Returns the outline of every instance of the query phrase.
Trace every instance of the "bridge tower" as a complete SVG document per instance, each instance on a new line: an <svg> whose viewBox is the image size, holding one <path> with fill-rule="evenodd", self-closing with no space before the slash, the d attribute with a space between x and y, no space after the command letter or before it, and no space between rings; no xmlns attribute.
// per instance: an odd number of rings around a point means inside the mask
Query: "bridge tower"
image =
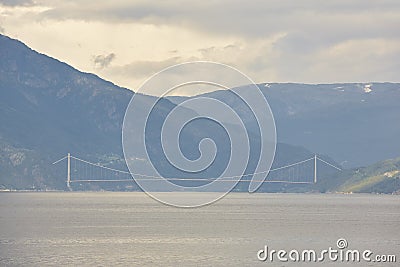
<svg viewBox="0 0 400 267"><path fill-rule="evenodd" d="M314 184L318 183L317 182L317 156L315 153L314 158Z"/></svg>
<svg viewBox="0 0 400 267"><path fill-rule="evenodd" d="M70 191L72 191L72 189L70 185L71 181L71 156L69 152L67 155L67 186Z"/></svg>

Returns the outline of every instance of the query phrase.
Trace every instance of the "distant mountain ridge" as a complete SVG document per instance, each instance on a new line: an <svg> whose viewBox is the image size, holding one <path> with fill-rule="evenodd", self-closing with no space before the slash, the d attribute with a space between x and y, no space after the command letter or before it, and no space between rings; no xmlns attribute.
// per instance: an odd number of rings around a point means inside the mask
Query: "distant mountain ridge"
<svg viewBox="0 0 400 267"><path fill-rule="evenodd" d="M0 135L0 183L1 187L22 189L31 188L50 188L65 189L65 164L53 166L52 162L70 152L82 158L124 170L127 170L122 156L121 127L126 107L134 92L117 86L92 74L83 73L57 60L32 50L20 42L2 35L0 35L0 110L1 114ZM214 129L199 125L188 130L182 140L184 148L190 148L192 142L202 136L213 134L217 143L226 141L223 135ZM156 129L163 121L167 113L176 106L167 99L161 99L152 117L152 126ZM291 153L281 153L280 160L289 162L313 154L305 149L281 144L280 148ZM157 152L161 147L155 142L150 144L149 151L153 151L154 161L163 168L163 173L169 176L179 175L175 169L169 167L165 158ZM220 171L221 167L209 170L209 175L216 176ZM145 102L150 96L140 96L140 100ZM198 151L189 152L189 156L194 157ZM112 184L106 187L112 190Z"/></svg>
<svg viewBox="0 0 400 267"><path fill-rule="evenodd" d="M119 138L121 133L120 126L125 108L134 92L118 87L94 75L80 72L66 64L32 50L19 41L0 35L0 110L1 114L0 133L0 144L2 148L1 171L0 182L7 186L23 188L28 186L41 188L48 187L64 188L65 184L59 175L56 179L57 172L52 171L51 161L70 151L80 155L95 154L121 154ZM29 163L25 160L13 163L9 158L21 153L26 155L23 158L33 161Z"/></svg>
<svg viewBox="0 0 400 267"><path fill-rule="evenodd" d="M277 130L278 142L292 144L305 147L315 152L328 155L346 167L354 167L366 165L389 158L397 158L400 154L400 96L400 83L356 83L311 85L311 84L276 83L266 84L262 83L259 87L268 101L274 114ZM234 95L224 91L216 91L203 95L222 101L235 109L246 120L255 127L257 127L249 111ZM171 97L170 100L177 104L183 101L188 97ZM241 90L247 90L244 86Z"/></svg>
<svg viewBox="0 0 400 267"><path fill-rule="evenodd" d="M0 34L0 188L35 189L65 189L65 165L53 166L52 162L70 152L83 158L109 166L126 170L122 154L121 135L121 126L126 107L134 93L128 89L119 87L92 74L81 72L66 64L31 49L19 41ZM395 123L400 113L398 102L399 84L374 84L367 88L373 92L365 92L365 88L357 84L339 85L261 84L261 89L267 98L275 116L278 133L278 147L274 163L275 167L308 158L315 153L326 154L325 158L333 162L332 158L340 163L345 160L352 161L348 166L361 165L391 157L399 151L400 143L396 137L400 127ZM181 97L162 99L154 116L155 127L162 122L167 112L174 108L176 103L185 99ZM183 147L190 148L190 142L215 130L199 125L188 131L182 139ZM363 109L358 101L360 94L353 92L340 98L336 98L341 86L363 90L366 104L370 101L377 101L369 107ZM361 123L362 128L353 130L350 125L361 118L364 112L368 113L364 118L373 118L373 124L388 124L383 132L380 127L368 127L368 121ZM260 191L297 191L298 187L282 185L265 185ZM235 99L231 99L225 91L216 91L206 95L219 99L235 107ZM167 166L166 159L160 156L155 158L169 176L179 175L176 171ZM367 151L379 147L370 140L383 140L382 151L376 150L376 154L369 157ZM353 142L357 144L353 149L358 150L347 159L344 153L352 148L347 146ZM240 112L241 106L237 105L238 112L243 119L253 123L245 112ZM217 142L224 142L224 135L217 132L214 136ZM150 147L156 157L159 147L154 142ZM299 187L302 191L318 190L318 187ZM346 114L353 116L352 109L357 111L355 118L345 119ZM219 174L220 168L215 168L209 175ZM370 138L358 134L368 130ZM381 88L384 95L372 95ZM195 157L198 151L188 152L190 157ZM343 133L340 128L345 126L350 128ZM111 185L105 185L105 189L116 189ZM143 101L152 96L142 96ZM353 159L363 155L358 162ZM259 138L255 135L251 135L252 140ZM325 123L327 118L333 125ZM250 165L256 164L252 158ZM325 90L330 93L324 97ZM310 94L310 88L316 89ZM331 136L326 136L332 130ZM345 150L342 156L341 149Z"/></svg>
<svg viewBox="0 0 400 267"><path fill-rule="evenodd" d="M335 174L329 178L322 181L318 185L321 192L329 191L332 192L355 193L375 193L396 194L400 194L400 158L381 161L365 167L351 169Z"/></svg>

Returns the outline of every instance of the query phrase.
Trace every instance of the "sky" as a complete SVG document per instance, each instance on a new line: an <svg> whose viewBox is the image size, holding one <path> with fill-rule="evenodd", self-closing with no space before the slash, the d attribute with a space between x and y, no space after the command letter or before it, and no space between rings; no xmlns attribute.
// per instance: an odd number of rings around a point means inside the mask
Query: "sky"
<svg viewBox="0 0 400 267"><path fill-rule="evenodd" d="M100 1L78 0L65 1L55 0L0 0L0 33L20 40L35 50L63 61L84 72L92 72L116 84L136 91L145 80L162 69L175 64L196 60L215 61L233 66L258 83L267 82L330 83L353 82L400 82L400 1L396 0L302 0L296 1L280 0L270 1L266 0L254 1L223 0L195 1L172 0L160 1L132 0Z"/></svg>

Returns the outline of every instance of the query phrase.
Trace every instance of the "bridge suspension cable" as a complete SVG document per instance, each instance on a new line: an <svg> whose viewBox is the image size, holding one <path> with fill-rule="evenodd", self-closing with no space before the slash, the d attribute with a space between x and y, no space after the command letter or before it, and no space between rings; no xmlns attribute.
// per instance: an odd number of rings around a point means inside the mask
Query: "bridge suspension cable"
<svg viewBox="0 0 400 267"><path fill-rule="evenodd" d="M67 186L71 191L71 183L86 182L125 182L143 179L150 181L156 181L162 178L171 181L202 181L200 182L215 181L222 182L243 177L248 177L258 174L267 173L267 171L234 176L228 176L216 178L166 178L158 176L154 176L138 173L134 173L105 166L98 163L94 163L74 156L69 153L66 156L52 163L55 164L67 159ZM310 184L317 183L317 160L337 170L341 170L342 169L322 159L316 155L310 158L280 167L270 169L267 178L258 182L272 183ZM71 179L71 177L75 178L76 176L81 178ZM309 174L313 172L313 176Z"/></svg>

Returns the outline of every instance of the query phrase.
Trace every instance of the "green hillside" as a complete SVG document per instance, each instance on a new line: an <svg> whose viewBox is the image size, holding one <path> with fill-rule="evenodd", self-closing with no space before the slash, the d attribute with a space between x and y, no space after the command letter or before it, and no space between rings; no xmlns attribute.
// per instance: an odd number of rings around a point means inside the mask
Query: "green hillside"
<svg viewBox="0 0 400 267"><path fill-rule="evenodd" d="M349 177L344 177L345 179L344 183L337 187L337 191L344 192L371 193L400 193L400 158L395 158L397 159L392 159L383 161L366 167L354 169L351 173Z"/></svg>

